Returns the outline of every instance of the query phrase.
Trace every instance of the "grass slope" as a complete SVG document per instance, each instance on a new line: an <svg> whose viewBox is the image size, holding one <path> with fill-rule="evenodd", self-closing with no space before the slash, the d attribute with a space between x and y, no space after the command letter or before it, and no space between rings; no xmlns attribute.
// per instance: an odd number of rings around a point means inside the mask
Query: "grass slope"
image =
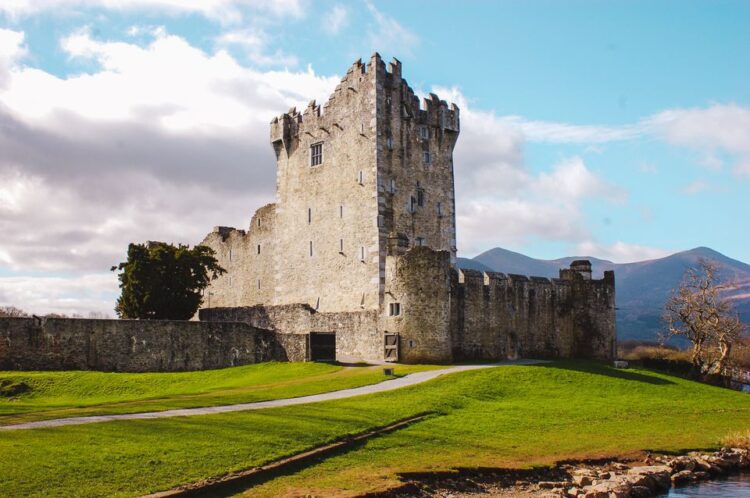
<svg viewBox="0 0 750 498"><path fill-rule="evenodd" d="M348 453L337 456L289 476L283 476L249 490L248 496L275 496L315 494L321 496L349 496L398 484L398 473L449 470L458 467L496 467L540 465L566 458L625 455L644 449L671 450L714 447L725 434L750 427L750 399L747 395L646 371L620 371L590 363L559 362L547 365L503 367L451 375L398 391L317 404L251 412L146 421L134 421L0 433L0 453L6 457L0 479L2 493L9 496L134 496L256 465L346 435L429 410L437 412L433 418L374 440Z"/></svg>
<svg viewBox="0 0 750 498"><path fill-rule="evenodd" d="M88 415L126 413L250 402L301 396L377 383L387 379L382 372L382 367L346 367L320 363L264 363L217 370L171 373L108 373L85 371L41 372L0 372L0 381L29 385L30 391L13 399L0 397L0 425L5 425L43 419ZM396 376L436 367L398 365L395 370Z"/></svg>

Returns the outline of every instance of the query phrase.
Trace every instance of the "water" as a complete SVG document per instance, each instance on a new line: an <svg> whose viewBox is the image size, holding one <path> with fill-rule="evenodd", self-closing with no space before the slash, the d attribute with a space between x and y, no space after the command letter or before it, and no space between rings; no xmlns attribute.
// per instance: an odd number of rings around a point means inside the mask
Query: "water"
<svg viewBox="0 0 750 498"><path fill-rule="evenodd" d="M724 479L719 479L708 481L693 485L682 487L673 488L668 494L661 496L671 498L750 498L750 473L732 475Z"/></svg>

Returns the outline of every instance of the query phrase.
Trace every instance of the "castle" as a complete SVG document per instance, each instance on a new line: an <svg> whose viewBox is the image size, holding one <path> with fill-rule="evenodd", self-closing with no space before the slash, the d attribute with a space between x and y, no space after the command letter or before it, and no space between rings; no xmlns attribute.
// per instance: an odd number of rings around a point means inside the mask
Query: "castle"
<svg viewBox="0 0 750 498"><path fill-rule="evenodd" d="M201 243L212 248L227 273L211 283L198 318L205 322L245 322L254 327L273 330L280 337L304 337L306 359L375 360L414 362L441 362L529 357L574 357L612 359L615 353L614 273L606 271L603 279L593 280L589 261L577 261L552 279L457 269L453 150L460 132L459 109L431 94L422 104L402 76L401 63L395 59L387 66L376 53L367 64L356 61L323 107L312 101L302 113L294 109L271 121L270 140L277 159L276 203L257 209L247 231L217 226Z"/></svg>

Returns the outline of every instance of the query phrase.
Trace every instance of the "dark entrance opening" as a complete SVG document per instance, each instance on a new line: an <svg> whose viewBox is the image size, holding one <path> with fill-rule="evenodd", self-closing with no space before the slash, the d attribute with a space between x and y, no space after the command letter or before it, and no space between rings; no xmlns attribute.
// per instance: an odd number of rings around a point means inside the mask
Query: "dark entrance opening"
<svg viewBox="0 0 750 498"><path fill-rule="evenodd" d="M309 336L310 344L310 357L312 361L336 361L336 337L335 333L315 332L311 332Z"/></svg>

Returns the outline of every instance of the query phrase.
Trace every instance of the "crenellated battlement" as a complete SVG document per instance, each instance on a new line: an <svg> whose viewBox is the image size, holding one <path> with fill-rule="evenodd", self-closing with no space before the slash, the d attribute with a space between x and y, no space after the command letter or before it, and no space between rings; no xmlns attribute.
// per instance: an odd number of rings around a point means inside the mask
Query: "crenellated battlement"
<svg viewBox="0 0 750 498"><path fill-rule="evenodd" d="M342 113L352 113L352 100L362 100L370 90L382 87L387 93L385 99L393 98L396 94L400 95L401 117L406 120L412 120L419 125L434 127L443 132L456 133L460 132L459 108L454 104L449 104L432 93L421 101L402 76L402 64L395 58L386 66L380 55L376 51L365 65L360 58L353 63L327 100L322 106L312 99L302 113L293 106L288 112L273 118L270 124L270 139L275 148L284 145L287 150L305 134L310 138L323 140L332 134L343 131Z"/></svg>

